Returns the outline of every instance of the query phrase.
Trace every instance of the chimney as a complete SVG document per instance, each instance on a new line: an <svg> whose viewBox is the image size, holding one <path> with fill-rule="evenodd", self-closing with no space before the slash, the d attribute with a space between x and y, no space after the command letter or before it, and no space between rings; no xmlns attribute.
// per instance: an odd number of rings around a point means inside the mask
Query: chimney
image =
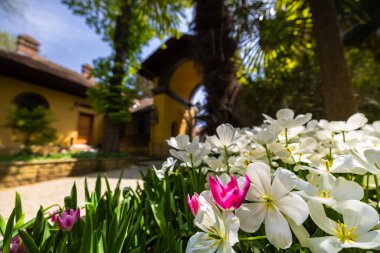
<svg viewBox="0 0 380 253"><path fill-rule="evenodd" d="M22 34L17 37L16 50L17 53L32 57L37 57L39 52L40 44L39 42L32 37L28 35L24 34Z"/></svg>
<svg viewBox="0 0 380 253"><path fill-rule="evenodd" d="M92 66L89 64L83 64L82 67L82 75L86 78L91 80L95 78L92 76L91 75L92 71L94 70L93 66Z"/></svg>

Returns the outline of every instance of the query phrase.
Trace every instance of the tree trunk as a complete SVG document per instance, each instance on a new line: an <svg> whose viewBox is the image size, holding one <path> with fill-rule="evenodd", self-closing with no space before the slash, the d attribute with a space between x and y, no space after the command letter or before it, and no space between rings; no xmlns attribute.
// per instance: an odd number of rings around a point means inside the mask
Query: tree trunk
<svg viewBox="0 0 380 253"><path fill-rule="evenodd" d="M309 0L313 23L313 34L316 41L316 52L320 66L320 73L322 84L322 88L324 99L324 105L325 115L328 120L345 120L357 111L357 106L350 77L345 59L344 50L340 33L334 0Z"/></svg>
<svg viewBox="0 0 380 253"><path fill-rule="evenodd" d="M124 84L123 81L126 73L125 68L126 60L126 53L128 49L128 45L125 38L131 35L128 32L129 20L131 17L131 6L126 3L121 7L120 15L117 17L115 31L113 41L113 47L115 51L114 62L112 70L112 76L109 81L110 89L110 93L113 93L114 96L110 96L110 99L115 96L122 96L121 92L121 88ZM108 113L113 113L110 111L106 112L105 119L105 127L102 145L102 151L109 152L119 152L119 142L121 135L122 123L117 122L113 121L108 117ZM111 106L113 101L108 102Z"/></svg>
<svg viewBox="0 0 380 253"><path fill-rule="evenodd" d="M196 33L195 44L195 57L203 78L203 83L207 93L206 111L207 115L205 132L210 135L214 133L217 126L223 123L231 123L236 125L237 122L233 114L233 106L235 97L239 87L236 78L236 68L235 57L237 53L237 42L232 37L232 24L230 16L225 0L197 0L196 3L195 29Z"/></svg>

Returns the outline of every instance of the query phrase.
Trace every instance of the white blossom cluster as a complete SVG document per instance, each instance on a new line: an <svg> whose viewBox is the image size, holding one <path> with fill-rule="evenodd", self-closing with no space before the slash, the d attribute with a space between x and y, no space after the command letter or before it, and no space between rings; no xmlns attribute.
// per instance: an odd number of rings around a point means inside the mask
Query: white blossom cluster
<svg viewBox="0 0 380 253"><path fill-rule="evenodd" d="M171 155L160 170L155 170L160 179L166 173L172 173L175 164L185 167L202 170L207 178L211 175L219 175L221 196L229 198L232 191L227 183L235 176L241 188L246 175L249 179L250 186L240 207L226 210L220 207L211 192L207 190L197 195L197 199L194 222L200 230L189 241L186 252L235 252L233 246L241 240L247 240L240 236L239 229L252 238L263 235L275 247L286 249L296 242L314 252L336 252L348 248L355 248L380 250L379 202L380 198L379 178L380 174L380 121L367 125L367 119L362 113L356 113L345 121L312 120L311 114L295 116L291 109L282 109L277 112L276 119L266 115L262 126L239 129L227 124L220 125L216 130L217 135L209 137L203 144L197 139L192 140L186 135L173 137L167 142L172 148ZM316 236L304 226L306 221L311 222L323 232ZM334 220L326 214L327 210L344 219Z"/></svg>

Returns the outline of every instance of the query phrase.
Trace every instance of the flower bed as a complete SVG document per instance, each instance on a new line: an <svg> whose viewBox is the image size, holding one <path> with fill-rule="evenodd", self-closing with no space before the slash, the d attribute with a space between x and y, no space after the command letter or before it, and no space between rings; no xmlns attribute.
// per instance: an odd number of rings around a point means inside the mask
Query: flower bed
<svg viewBox="0 0 380 253"><path fill-rule="evenodd" d="M265 115L264 124L259 127L239 129L225 123L217 128L217 135L208 137L204 144L195 139L191 141L187 135L169 139L171 157L159 169L155 168L143 176L144 189L106 189L105 194L101 189L100 176L93 192L85 188L86 205L78 208L84 209L85 218L78 218L76 199L77 194L75 184L71 193L65 200L65 205L52 214L46 209L41 209L34 220L24 224L20 199L16 195L16 206L8 221L0 217L0 231L4 238L0 245L5 253L10 252L10 247L25 247L31 252L185 252L279 252L283 250L290 252L337 252L343 250L354 252L380 249L379 203L380 199L379 179L380 171L380 121L369 125L363 114L355 114L344 122L311 121L311 114L294 116L292 110L284 109L278 112L275 119ZM50 217L60 217L60 223L49 221ZM70 221L67 226L59 225L66 219Z"/></svg>

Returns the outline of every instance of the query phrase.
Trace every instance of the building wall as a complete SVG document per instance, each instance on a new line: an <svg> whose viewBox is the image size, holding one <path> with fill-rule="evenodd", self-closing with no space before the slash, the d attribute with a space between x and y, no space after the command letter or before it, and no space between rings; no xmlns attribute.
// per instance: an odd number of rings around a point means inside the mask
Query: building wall
<svg viewBox="0 0 380 253"><path fill-rule="evenodd" d="M152 126L151 134L151 153L155 155L165 155L168 151L168 146L166 142L172 135L185 134L184 130L183 121L186 111L188 107L171 98L166 94L162 93L154 96L154 104L157 110L158 116L158 122ZM177 95L181 97L186 101L190 101L193 92L200 83L201 81L201 77L196 68L193 61L189 60L180 64L173 73L169 82L169 88ZM159 82L159 81L157 77L154 81L156 88Z"/></svg>
<svg viewBox="0 0 380 253"><path fill-rule="evenodd" d="M25 92L31 92L36 93L42 96L47 100L54 119L52 126L57 129L57 144L64 146L70 146L71 139L74 144L77 140L78 134L77 130L79 114L81 112L94 115L93 130L91 145L98 145L101 141L103 129L103 116L90 109L78 106L78 104L90 104L87 99L49 89L33 84L1 75L0 76L0 153L9 153L9 151L16 150L19 145L13 141L14 137L10 129L5 127L7 113L15 106L13 103L13 99L18 95Z"/></svg>

